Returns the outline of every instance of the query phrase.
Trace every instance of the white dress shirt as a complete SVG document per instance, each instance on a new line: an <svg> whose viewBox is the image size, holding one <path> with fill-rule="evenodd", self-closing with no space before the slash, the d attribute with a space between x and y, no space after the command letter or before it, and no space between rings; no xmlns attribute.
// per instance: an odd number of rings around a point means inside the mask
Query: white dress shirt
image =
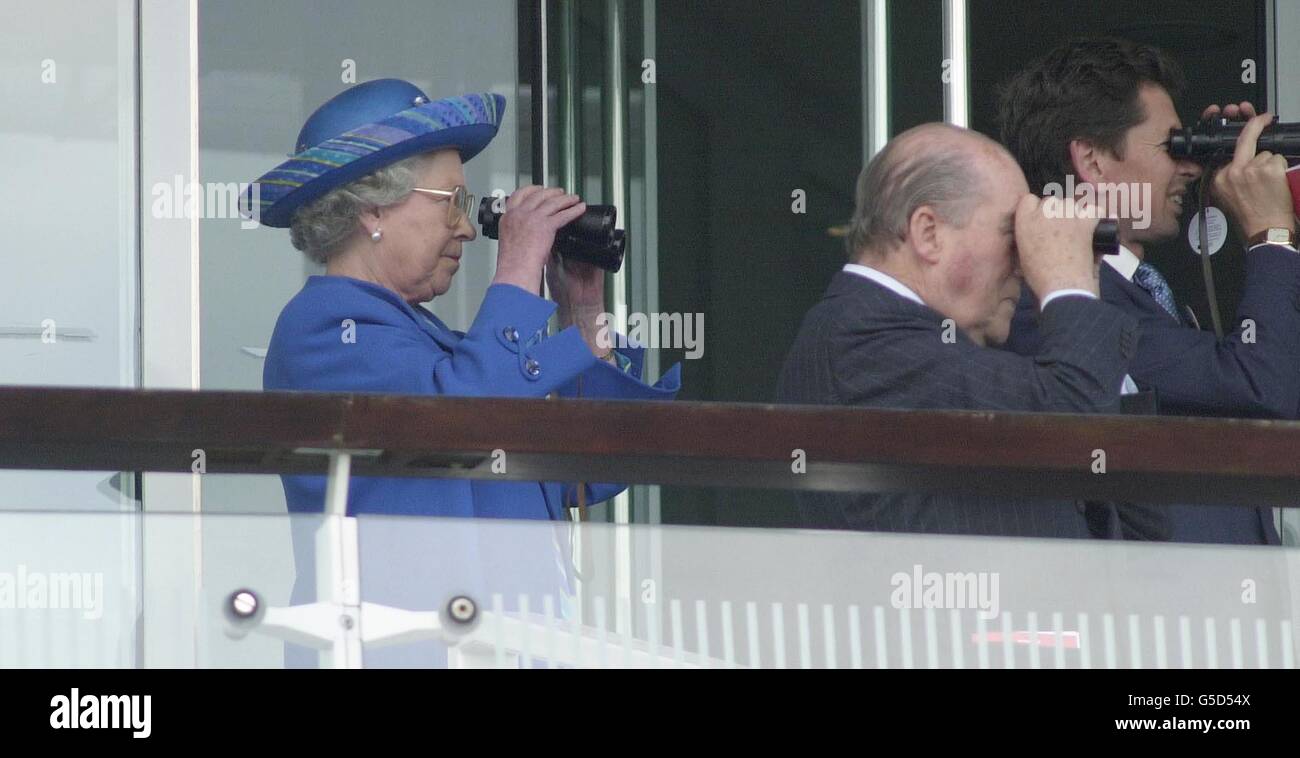
<svg viewBox="0 0 1300 758"><path fill-rule="evenodd" d="M921 305L925 305L921 298L911 289L893 277L878 270L864 265L853 263L848 263L843 266L843 271L863 277L883 286L904 298Z"/></svg>
<svg viewBox="0 0 1300 758"><path fill-rule="evenodd" d="M1103 256L1103 261L1108 264L1126 279L1131 282L1141 261L1131 250L1121 244L1117 254Z"/></svg>

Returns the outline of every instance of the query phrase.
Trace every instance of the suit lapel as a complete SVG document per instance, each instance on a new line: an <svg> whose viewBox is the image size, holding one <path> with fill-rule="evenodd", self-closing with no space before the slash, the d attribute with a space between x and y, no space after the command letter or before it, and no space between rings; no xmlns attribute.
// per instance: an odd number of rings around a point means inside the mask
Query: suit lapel
<svg viewBox="0 0 1300 758"><path fill-rule="evenodd" d="M1135 283L1127 279L1108 263L1102 262L1101 271L1102 297L1113 304L1120 304L1107 297L1106 290L1108 285L1117 291L1124 293L1128 300L1138 309L1157 314L1165 318L1171 318L1184 326L1189 325L1182 318L1169 313L1160 305L1150 293ZM1179 308L1176 296L1175 298L1175 310Z"/></svg>
<svg viewBox="0 0 1300 758"><path fill-rule="evenodd" d="M1129 310L1133 309L1146 312L1157 313L1166 318L1171 317L1147 291L1126 278L1108 263L1102 262L1100 279L1102 299Z"/></svg>
<svg viewBox="0 0 1300 758"><path fill-rule="evenodd" d="M452 330L434 314L422 306L407 306L413 319L418 323L422 330L447 351L452 351L460 342L461 336Z"/></svg>

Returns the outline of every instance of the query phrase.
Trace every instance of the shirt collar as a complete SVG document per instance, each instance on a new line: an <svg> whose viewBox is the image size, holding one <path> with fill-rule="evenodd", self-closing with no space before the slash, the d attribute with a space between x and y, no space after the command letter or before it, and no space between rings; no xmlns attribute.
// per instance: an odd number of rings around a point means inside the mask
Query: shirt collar
<svg viewBox="0 0 1300 758"><path fill-rule="evenodd" d="M1127 280L1131 282L1137 269L1141 262L1133 252L1123 245L1119 245L1119 253L1112 255L1104 255L1102 259L1119 273Z"/></svg>
<svg viewBox="0 0 1300 758"><path fill-rule="evenodd" d="M896 279L876 269L864 265L853 263L848 263L843 266L843 271L868 279L890 290L900 296L921 305L925 305L921 298L912 290Z"/></svg>

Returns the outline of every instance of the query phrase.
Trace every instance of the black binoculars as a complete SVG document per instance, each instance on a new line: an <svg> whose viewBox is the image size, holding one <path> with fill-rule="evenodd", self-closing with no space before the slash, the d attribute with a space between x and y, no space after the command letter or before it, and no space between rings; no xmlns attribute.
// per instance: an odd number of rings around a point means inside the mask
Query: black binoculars
<svg viewBox="0 0 1300 758"><path fill-rule="evenodd" d="M1092 243L1094 255L1114 255L1119 253L1119 236L1118 223L1115 219L1106 218L1100 220L1094 231Z"/></svg>
<svg viewBox="0 0 1300 758"><path fill-rule="evenodd" d="M589 205L581 216L558 230L556 235L555 250L562 257L589 263L612 273L620 270L625 254L626 240L624 231L615 229L616 217L616 207L611 205ZM485 196L479 205L478 220L485 236L491 239L498 239L501 213L494 210L493 205L499 198Z"/></svg>
<svg viewBox="0 0 1300 758"><path fill-rule="evenodd" d="M1168 151L1172 157L1190 160L1200 163L1214 163L1227 162L1232 159L1238 138L1245 124L1238 121L1230 121L1225 118L1219 118L1191 127L1171 130ZM1274 123L1264 129L1257 142L1257 151L1274 153L1290 158L1300 158L1300 123Z"/></svg>

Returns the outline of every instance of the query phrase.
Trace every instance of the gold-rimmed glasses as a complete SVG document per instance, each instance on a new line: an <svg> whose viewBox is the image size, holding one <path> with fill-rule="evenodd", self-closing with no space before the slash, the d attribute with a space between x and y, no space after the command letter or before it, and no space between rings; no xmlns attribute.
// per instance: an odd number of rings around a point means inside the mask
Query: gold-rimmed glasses
<svg viewBox="0 0 1300 758"><path fill-rule="evenodd" d="M459 225L462 217L469 219L471 210L476 200L475 196L467 191L463 185L458 185L449 190L433 189L414 187L412 191L448 199L448 206L447 223L450 228L454 228Z"/></svg>

